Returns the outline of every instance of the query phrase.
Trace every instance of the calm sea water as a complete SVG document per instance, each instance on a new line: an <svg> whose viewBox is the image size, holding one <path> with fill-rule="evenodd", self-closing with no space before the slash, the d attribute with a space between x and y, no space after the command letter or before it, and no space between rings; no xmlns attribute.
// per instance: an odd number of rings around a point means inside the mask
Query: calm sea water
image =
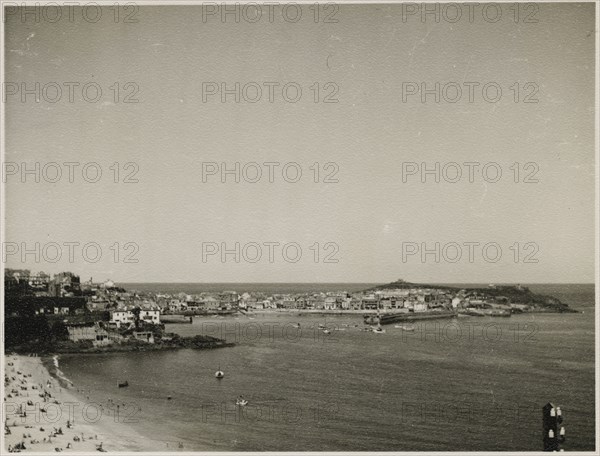
<svg viewBox="0 0 600 456"><path fill-rule="evenodd" d="M481 318L471 317L418 324L411 334L388 324L385 334L366 333L353 326L362 324L359 318L349 316L321 317L293 314L258 314L254 317L198 318L190 325L169 325L167 329L185 335L201 333L216 335L238 343L236 347L202 351L192 350L60 357L61 370L93 401L106 402L107 398L132 405L122 409L121 417L133 414L130 425L156 443L156 451L173 450L180 441L184 450L253 450L257 451L332 450L431 450L541 450L541 408L548 400L563 407L567 433L566 450L593 450L595 445L594 390L594 285L531 285L534 291L555 295L584 313L563 315L556 314L520 315L509 318ZM234 406L239 394L250 401L244 409ZM226 375L222 381L213 376L219 365ZM129 388L117 388L117 380L128 379ZM330 336L318 329L319 323L331 327Z"/></svg>

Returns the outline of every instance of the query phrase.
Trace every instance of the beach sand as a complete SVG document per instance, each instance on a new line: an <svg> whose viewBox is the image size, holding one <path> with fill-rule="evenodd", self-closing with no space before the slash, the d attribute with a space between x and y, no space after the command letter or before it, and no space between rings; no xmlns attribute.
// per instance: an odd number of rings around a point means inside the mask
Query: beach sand
<svg viewBox="0 0 600 456"><path fill-rule="evenodd" d="M52 376L39 357L5 355L5 365L3 417L4 425L2 454L24 443L25 448L21 452L56 452L60 451L81 453L86 452L115 451L157 451L153 442L139 434L121 419L118 413L115 419L114 407L88 403L77 395L76 385L69 384L67 379L58 379Z"/></svg>

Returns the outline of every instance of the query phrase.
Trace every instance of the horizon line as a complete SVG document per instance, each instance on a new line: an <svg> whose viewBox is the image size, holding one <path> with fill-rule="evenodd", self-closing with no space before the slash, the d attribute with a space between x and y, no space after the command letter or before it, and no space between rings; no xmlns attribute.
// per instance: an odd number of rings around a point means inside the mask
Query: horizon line
<svg viewBox="0 0 600 456"><path fill-rule="evenodd" d="M350 285L357 284L381 284L385 285L395 283L397 282L312 282L174 282L170 281L162 282L153 281L145 282L140 282L118 281L112 280L116 283L139 284L224 284L242 284L246 285L251 284L317 284L330 285L346 284ZM505 284L512 285L524 284L547 285L595 285L595 282L487 282L488 284L501 285ZM424 281L423 284L438 284L442 285L447 284L479 284L486 283L485 281L475 282L440 282L434 281L426 283ZM406 283L420 284L420 282L403 281Z"/></svg>

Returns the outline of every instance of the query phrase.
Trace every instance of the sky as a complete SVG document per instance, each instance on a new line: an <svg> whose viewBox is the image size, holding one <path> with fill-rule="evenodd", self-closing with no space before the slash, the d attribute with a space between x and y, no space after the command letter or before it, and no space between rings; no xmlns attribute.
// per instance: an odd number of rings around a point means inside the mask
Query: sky
<svg viewBox="0 0 600 456"><path fill-rule="evenodd" d="M594 158L594 3L540 4L534 22L525 22L526 11L521 11L517 23L505 3L500 20L491 22L477 9L471 22L465 15L457 22L404 14L400 5L342 5L333 17L337 22L316 21L308 5L302 6L302 17L294 23L285 20L279 7L270 22L264 15L257 23L209 15L199 6L141 6L135 12L121 9L118 21L107 7L98 22L87 21L77 7L72 21L65 18L54 22L5 13L5 208L5 266L55 273L66 269L97 280L111 279L121 282L387 282L400 278L416 282L504 283L594 282ZM447 178L421 180L420 168L434 169L435 164L459 163L463 178L452 183L455 167L447 166ZM423 84L448 88L437 104L434 95L406 95ZM236 163L248 173L235 183L231 174L223 184L219 169L233 169ZM221 82L230 88L246 86L237 104L231 94L221 101ZM23 88L35 88L36 82L47 89L36 103L32 94L21 98ZM23 167L33 168L40 165L40 182L19 173ZM86 177L93 181L95 165L103 171L97 183L85 181L81 169L89 163ZM93 87L84 94L93 100L96 86L103 90L97 102L85 101L82 86ZM298 102L285 101L282 87L288 84L288 101L302 88ZM255 168L247 163L260 163L262 177L254 184ZM466 162L479 164L470 183ZM279 163L270 182L266 162ZM63 175L54 183L55 169L50 163L59 163ZM457 102L450 103L457 85L464 90ZM72 182L67 178L70 162L77 162ZM438 242L440 256L420 254L423 248L435 251ZM223 246L232 252L239 243L239 254L220 255ZM476 83L471 103L466 83ZM41 255L20 255L23 249L37 250ZM73 103L68 99L68 82L74 87ZM268 86L274 87L273 102L268 99ZM493 85L484 100L483 85ZM497 167L503 176L492 183ZM291 183L299 166L303 175ZM503 92L493 103L496 86ZM129 12L137 22L124 22ZM216 167L216 175L202 175Z"/></svg>

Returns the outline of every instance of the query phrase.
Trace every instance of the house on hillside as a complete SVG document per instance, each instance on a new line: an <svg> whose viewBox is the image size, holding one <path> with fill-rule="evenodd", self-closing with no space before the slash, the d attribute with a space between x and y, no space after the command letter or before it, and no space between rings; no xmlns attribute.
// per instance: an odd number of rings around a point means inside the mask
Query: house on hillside
<svg viewBox="0 0 600 456"><path fill-rule="evenodd" d="M153 333L150 331L134 331L133 333L133 337L137 340L152 344L155 342Z"/></svg>
<svg viewBox="0 0 600 456"><path fill-rule="evenodd" d="M69 334L69 340L74 342L87 341L92 341L94 346L101 346L110 345L112 342L107 331L96 323L85 323L77 324L73 323L66 326Z"/></svg>

